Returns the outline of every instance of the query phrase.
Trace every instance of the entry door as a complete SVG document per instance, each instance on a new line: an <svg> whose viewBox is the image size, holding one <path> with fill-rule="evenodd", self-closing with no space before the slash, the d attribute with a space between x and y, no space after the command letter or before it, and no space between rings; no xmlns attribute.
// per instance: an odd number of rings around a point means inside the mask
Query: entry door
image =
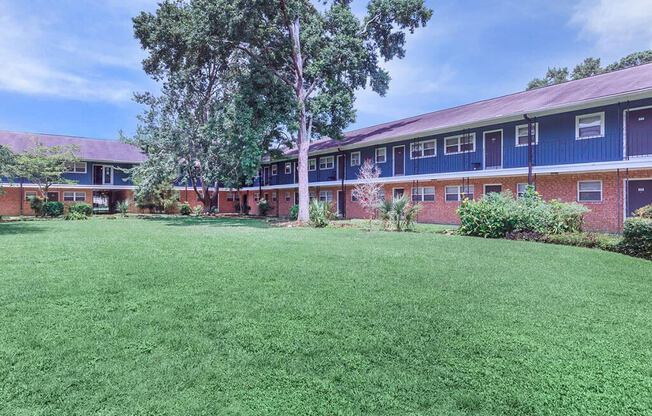
<svg viewBox="0 0 652 416"><path fill-rule="evenodd" d="M627 155L629 156L652 155L652 108L628 112L627 135Z"/></svg>
<svg viewBox="0 0 652 416"><path fill-rule="evenodd" d="M345 177L345 156L343 155L338 155L337 160L337 180L340 180Z"/></svg>
<svg viewBox="0 0 652 416"><path fill-rule="evenodd" d="M49 192L48 191L47 196L48 201L53 202L58 202L59 200L59 192Z"/></svg>
<svg viewBox="0 0 652 416"><path fill-rule="evenodd" d="M633 215L633 212L639 208L652 203L652 179L648 180L630 180L628 190L627 188L628 200L628 215Z"/></svg>
<svg viewBox="0 0 652 416"><path fill-rule="evenodd" d="M405 174L405 146L398 146L393 148L393 168L394 166L393 175L396 176L401 176Z"/></svg>
<svg viewBox="0 0 652 416"><path fill-rule="evenodd" d="M269 175L270 171L268 166L264 167L264 180L263 185L269 185Z"/></svg>
<svg viewBox="0 0 652 416"><path fill-rule="evenodd" d="M343 217L345 216L345 208L346 196L344 191L340 190L338 190L337 197L337 215Z"/></svg>
<svg viewBox="0 0 652 416"><path fill-rule="evenodd" d="M485 169L494 169L502 167L502 131L495 131L486 133L484 138L485 154Z"/></svg>

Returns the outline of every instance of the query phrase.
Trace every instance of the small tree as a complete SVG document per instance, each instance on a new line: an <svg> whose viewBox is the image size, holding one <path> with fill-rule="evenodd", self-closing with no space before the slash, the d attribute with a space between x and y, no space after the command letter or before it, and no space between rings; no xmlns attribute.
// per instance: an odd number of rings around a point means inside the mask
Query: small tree
<svg viewBox="0 0 652 416"><path fill-rule="evenodd" d="M369 223L369 229L371 232L371 225L374 213L378 206L381 199L380 194L383 188L377 179L381 176L381 171L374 162L366 161L359 170L357 177L359 182L353 189L352 194L359 204L368 215Z"/></svg>
<svg viewBox="0 0 652 416"><path fill-rule="evenodd" d="M0 146L0 196L4 194L4 191L2 185L2 179L5 178L11 179L14 161L12 152L6 147Z"/></svg>
<svg viewBox="0 0 652 416"><path fill-rule="evenodd" d="M63 178L63 174L70 170L70 166L79 160L75 153L80 149L74 145L64 145L48 147L36 140L35 144L27 149L23 152L15 155L14 160L13 172L16 177L24 178L28 181L36 185L40 193L47 203L48 197L47 195L50 188L53 184L73 184L77 182L75 181Z"/></svg>

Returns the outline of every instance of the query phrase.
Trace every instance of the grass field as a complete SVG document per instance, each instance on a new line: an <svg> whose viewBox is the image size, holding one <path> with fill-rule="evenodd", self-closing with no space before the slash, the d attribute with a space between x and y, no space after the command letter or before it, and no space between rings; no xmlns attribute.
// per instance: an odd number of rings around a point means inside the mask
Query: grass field
<svg viewBox="0 0 652 416"><path fill-rule="evenodd" d="M652 263L602 251L515 241L477 239L429 233L364 232L358 229L305 229L270 227L261 221L226 219L144 219L0 223L0 415L77 415L324 414L637 415L652 414Z"/></svg>

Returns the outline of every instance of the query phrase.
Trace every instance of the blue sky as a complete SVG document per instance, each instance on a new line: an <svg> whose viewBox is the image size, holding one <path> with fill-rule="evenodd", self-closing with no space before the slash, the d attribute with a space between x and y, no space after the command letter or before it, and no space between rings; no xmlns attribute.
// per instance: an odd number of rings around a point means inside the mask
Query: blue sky
<svg viewBox="0 0 652 416"><path fill-rule="evenodd" d="M589 1L509 0L458 1L450 0L428 0L428 5L436 11L428 26L409 37L406 59L385 64L393 78L389 93L384 98L363 90L357 95L358 120L349 129L367 126L522 90L532 76L543 76L548 66L572 66L588 56L601 57L604 65L634 51L652 48L652 0L593 0ZM143 54L132 34L131 18L141 10L155 10L156 0L0 0L0 129L115 139L121 129L128 135L134 131L141 108L132 102L132 91L156 90L156 86L142 72L140 64ZM354 1L355 8L362 11L365 1Z"/></svg>

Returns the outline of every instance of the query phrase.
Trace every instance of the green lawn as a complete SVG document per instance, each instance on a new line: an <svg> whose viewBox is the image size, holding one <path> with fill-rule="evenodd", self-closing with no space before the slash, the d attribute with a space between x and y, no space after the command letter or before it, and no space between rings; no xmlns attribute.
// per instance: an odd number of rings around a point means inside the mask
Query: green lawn
<svg viewBox="0 0 652 416"><path fill-rule="evenodd" d="M110 219L0 223L0 415L270 414L333 414L640 415L652 413L652 262L601 251L505 240L488 240L431 233L370 233L350 228L323 230L269 227L262 221L225 219Z"/></svg>

